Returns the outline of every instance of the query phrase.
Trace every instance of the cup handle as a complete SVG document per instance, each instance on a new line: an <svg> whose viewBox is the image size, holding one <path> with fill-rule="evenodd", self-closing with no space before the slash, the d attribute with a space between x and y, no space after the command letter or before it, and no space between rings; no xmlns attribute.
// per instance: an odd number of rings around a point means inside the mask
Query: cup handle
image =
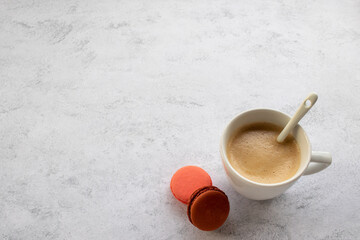
<svg viewBox="0 0 360 240"><path fill-rule="evenodd" d="M313 150L310 162L308 166L303 175L308 175L316 173L326 168L330 165L332 161L332 157L330 153L326 152L314 151Z"/></svg>

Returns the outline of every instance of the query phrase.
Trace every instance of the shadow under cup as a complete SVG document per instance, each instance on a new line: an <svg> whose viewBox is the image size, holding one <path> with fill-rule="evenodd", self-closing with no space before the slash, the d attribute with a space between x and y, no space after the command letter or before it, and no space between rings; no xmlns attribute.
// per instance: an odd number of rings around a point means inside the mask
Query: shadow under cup
<svg viewBox="0 0 360 240"><path fill-rule="evenodd" d="M297 142L300 149L301 159L300 166L295 175L284 181L279 183L267 184L255 182L246 178L238 173L232 166L229 161L227 155L227 144L229 140L238 129L246 125L259 122L264 122L271 123L283 128L291 118L287 115L278 111L270 109L254 109L241 113L228 124L221 138L220 147L220 151L224 168L231 184L237 192L248 198L256 200L263 200L272 198L278 196L291 186L304 172L310 162L311 154L311 145L305 132L299 124L293 129L292 133Z"/></svg>

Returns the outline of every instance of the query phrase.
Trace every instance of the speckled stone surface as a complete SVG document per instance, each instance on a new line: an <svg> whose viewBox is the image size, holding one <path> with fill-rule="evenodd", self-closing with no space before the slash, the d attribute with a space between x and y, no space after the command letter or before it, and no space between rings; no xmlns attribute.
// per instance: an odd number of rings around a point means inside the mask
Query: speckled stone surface
<svg viewBox="0 0 360 240"><path fill-rule="evenodd" d="M360 239L360 149L360 1L242 1L186 0L90 1L0 0L0 239L88 239ZM333 164L321 173L304 177L280 197L267 201L251 201L237 194L227 182L218 151L219 138L228 121L239 112L252 108L267 107L293 114L301 100L312 90L320 94L317 104L301 122L312 142L314 150L330 151L333 155ZM221 228L212 232L202 232L191 225L186 216L186 207L172 196L169 185L172 174L184 165L197 165L209 172L215 185L227 192L231 206L229 218Z"/></svg>

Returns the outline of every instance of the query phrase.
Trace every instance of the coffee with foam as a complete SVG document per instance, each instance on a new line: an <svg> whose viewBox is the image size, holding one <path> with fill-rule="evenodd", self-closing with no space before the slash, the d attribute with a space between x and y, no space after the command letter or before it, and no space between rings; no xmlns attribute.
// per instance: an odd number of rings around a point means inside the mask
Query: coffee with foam
<svg viewBox="0 0 360 240"><path fill-rule="evenodd" d="M230 163L237 172L244 177L255 182L269 184L282 182L294 176L299 169L301 156L299 147L294 137L290 135L287 138L283 143L278 143L276 139L282 129L274 124L266 123L253 123L238 130L230 139L227 145L227 155Z"/></svg>

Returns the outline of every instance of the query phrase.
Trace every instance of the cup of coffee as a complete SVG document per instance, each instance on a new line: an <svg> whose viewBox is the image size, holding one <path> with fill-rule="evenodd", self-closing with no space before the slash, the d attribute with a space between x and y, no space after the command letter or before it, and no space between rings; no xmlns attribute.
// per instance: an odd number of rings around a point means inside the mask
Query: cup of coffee
<svg viewBox="0 0 360 240"><path fill-rule="evenodd" d="M281 194L294 184L302 175L309 175L321 171L330 165L332 161L331 153L325 152L318 152L312 151L308 137L301 125L297 125L283 143L277 143L276 138L291 118L282 112L270 109L254 109L242 113L235 117L226 127L220 141L220 152L224 168L228 178L231 184L237 192L250 199L259 200L264 200L273 198Z"/></svg>

